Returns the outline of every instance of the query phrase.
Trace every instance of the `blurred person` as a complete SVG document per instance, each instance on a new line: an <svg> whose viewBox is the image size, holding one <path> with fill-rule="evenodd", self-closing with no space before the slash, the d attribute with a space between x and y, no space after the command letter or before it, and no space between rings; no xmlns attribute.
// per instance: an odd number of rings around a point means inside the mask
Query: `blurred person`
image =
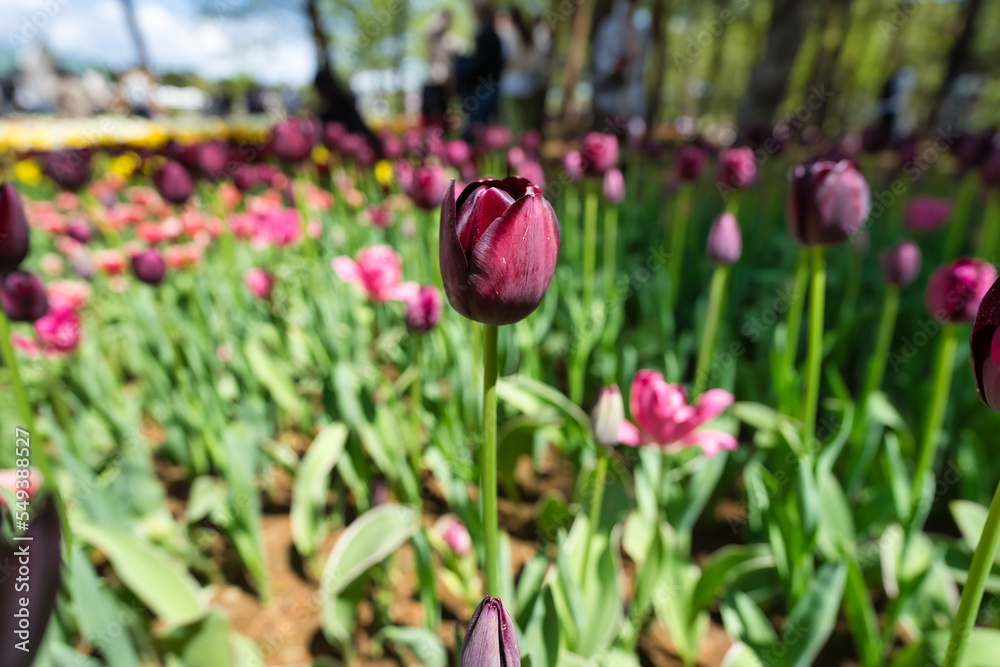
<svg viewBox="0 0 1000 667"><path fill-rule="evenodd" d="M449 10L442 10L435 20L433 25L427 36L429 52L428 61L428 72L423 91L422 106L421 113L425 127L437 127L445 131L445 113L454 89L454 71L455 59L459 49L458 39L450 29L452 16Z"/></svg>
<svg viewBox="0 0 1000 667"><path fill-rule="evenodd" d="M529 129L536 128L540 125L536 107L537 92L540 87L546 54L537 47L534 28L530 27L518 7L514 7L498 15L496 23L496 30L500 40L506 65L503 71L503 79L500 87L501 103L501 115L506 126L516 133Z"/></svg>
<svg viewBox="0 0 1000 667"><path fill-rule="evenodd" d="M60 70L56 91L56 107L59 114L68 117L77 118L89 116L93 111L86 89L80 80L67 71Z"/></svg>
<svg viewBox="0 0 1000 667"><path fill-rule="evenodd" d="M154 109L151 100L151 94L156 85L155 80L149 72L142 68L136 67L125 71L119 79L118 96L121 103L134 115L146 118L152 117Z"/></svg>
<svg viewBox="0 0 1000 667"><path fill-rule="evenodd" d="M504 61L500 40L494 27L494 8L489 2L478 2L474 8L477 24L474 53L470 56L458 57L456 64L456 75L459 94L462 98L462 107L467 113L467 124L463 134L463 139L470 143L496 118L499 105L499 97Z"/></svg>
<svg viewBox="0 0 1000 667"><path fill-rule="evenodd" d="M634 106L633 93L637 82L641 89L643 58L641 34L634 25L633 0L616 0L610 14L601 21L595 34L593 49L593 105L595 129L604 129L608 121L615 122L641 111L630 107Z"/></svg>
<svg viewBox="0 0 1000 667"><path fill-rule="evenodd" d="M93 112L98 113L106 111L113 101L113 92L106 78L98 71L92 68L84 71L81 77L81 83L85 91Z"/></svg>

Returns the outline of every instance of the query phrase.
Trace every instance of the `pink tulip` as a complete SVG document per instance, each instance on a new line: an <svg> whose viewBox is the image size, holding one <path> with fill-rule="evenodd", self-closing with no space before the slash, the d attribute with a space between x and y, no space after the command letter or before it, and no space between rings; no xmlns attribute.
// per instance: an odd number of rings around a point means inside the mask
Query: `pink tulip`
<svg viewBox="0 0 1000 667"><path fill-rule="evenodd" d="M717 175L717 181L722 187L740 189L746 187L752 183L756 176L756 163L753 150L747 147L729 149L720 153Z"/></svg>
<svg viewBox="0 0 1000 667"><path fill-rule="evenodd" d="M906 227L915 232L921 233L934 231L946 223L950 217L952 210L952 205L948 200L922 195L916 197L907 205L904 215L904 220Z"/></svg>
<svg viewBox="0 0 1000 667"><path fill-rule="evenodd" d="M433 285L422 286L406 299L405 325L410 333L425 333L433 329L436 325L442 313L443 303L440 293Z"/></svg>
<svg viewBox="0 0 1000 667"><path fill-rule="evenodd" d="M622 172L616 168L612 168L605 172L603 183L603 193L606 200L612 204L618 204L624 199L625 193L625 184Z"/></svg>
<svg viewBox="0 0 1000 667"><path fill-rule="evenodd" d="M108 275L119 275L125 270L126 262L125 256L119 251L114 249L102 249L93 253L93 263L99 270Z"/></svg>
<svg viewBox="0 0 1000 667"><path fill-rule="evenodd" d="M46 352L52 354L68 354L76 350L80 341L81 324L79 318L71 311L63 310L49 313L35 321L34 326L39 342Z"/></svg>
<svg viewBox="0 0 1000 667"><path fill-rule="evenodd" d="M446 515L439 520L436 527L437 532L457 557L462 557L472 549L472 541L468 531L461 521L451 515Z"/></svg>
<svg viewBox="0 0 1000 667"><path fill-rule="evenodd" d="M368 298L378 303L394 300L404 301L417 291L418 285L414 282L401 282L402 273L400 256L388 245L377 245L361 249L353 260L345 256L337 256L332 263L333 269L342 280L352 283Z"/></svg>
<svg viewBox="0 0 1000 667"><path fill-rule="evenodd" d="M525 160L518 169L517 174L531 182L539 187L544 189L546 183L544 171L540 163L533 160Z"/></svg>
<svg viewBox="0 0 1000 667"><path fill-rule="evenodd" d="M269 299L273 285L272 277L264 270L257 268L252 268L245 273L244 278L244 282L247 287L255 297L261 300L265 300Z"/></svg>
<svg viewBox="0 0 1000 667"><path fill-rule="evenodd" d="M624 444L654 443L663 448L672 449L694 446L701 447L706 456L713 457L721 450L735 450L738 441L730 434L714 430L695 430L700 426L713 419L733 402L733 396L724 390L712 389L701 395L693 405L688 405L683 388L665 382L660 372L651 370L639 370L634 377L630 392L630 412L639 429L638 438L633 442L623 440Z"/></svg>
<svg viewBox="0 0 1000 667"><path fill-rule="evenodd" d="M78 281L63 280L50 283L47 287L47 294L50 311L54 313L65 311L76 312L84 305L89 297L91 289L87 283Z"/></svg>
<svg viewBox="0 0 1000 667"><path fill-rule="evenodd" d="M970 322L974 320L983 297L997 278L997 271L993 265L977 259L963 258L936 270L928 283L925 294L925 302L929 313L939 321L954 322Z"/></svg>

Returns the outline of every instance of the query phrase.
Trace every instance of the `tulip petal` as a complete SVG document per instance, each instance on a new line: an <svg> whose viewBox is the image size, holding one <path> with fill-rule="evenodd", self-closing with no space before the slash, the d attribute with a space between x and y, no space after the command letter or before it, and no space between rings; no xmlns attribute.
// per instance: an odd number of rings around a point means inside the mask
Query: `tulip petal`
<svg viewBox="0 0 1000 667"><path fill-rule="evenodd" d="M416 297L420 289L419 283L412 281L406 281L390 286L383 291L384 300L407 301Z"/></svg>
<svg viewBox="0 0 1000 667"><path fill-rule="evenodd" d="M1000 328L999 326L994 335L991 344L990 354L992 363L995 367L1000 368Z"/></svg>
<svg viewBox="0 0 1000 667"><path fill-rule="evenodd" d="M359 266L354 260L346 256L336 256L332 262L332 267L336 274L344 281L358 285L362 285L362 278Z"/></svg>
<svg viewBox="0 0 1000 667"><path fill-rule="evenodd" d="M694 407L696 414L695 418L699 423L704 423L713 419L717 416L727 407L733 403L734 397L727 391L720 389L711 389L703 394L698 398Z"/></svg>
<svg viewBox="0 0 1000 667"><path fill-rule="evenodd" d="M540 194L530 192L513 203L482 235L473 250L468 283L471 290L469 300L474 319L487 324L500 325L517 322L533 312L546 292L555 268L559 243L559 230L554 211Z"/></svg>
<svg viewBox="0 0 1000 667"><path fill-rule="evenodd" d="M637 427L627 420L623 420L620 425L618 431L618 438L619 442L626 445L635 446L642 444L640 433Z"/></svg>
<svg viewBox="0 0 1000 667"><path fill-rule="evenodd" d="M700 446L706 457L711 458L715 457L721 450L734 451L737 447L737 441L731 434L715 430L703 430L696 431L686 436L683 441L685 445Z"/></svg>
<svg viewBox="0 0 1000 667"><path fill-rule="evenodd" d="M442 202L440 223L439 262L442 280L449 302L456 311L467 318L472 318L469 306L468 284L469 262L465 249L462 245L457 228L457 214L455 192L455 181L452 180ZM468 188L461 193L464 195Z"/></svg>
<svg viewBox="0 0 1000 667"><path fill-rule="evenodd" d="M498 606L488 595L477 608L469 624L462 647L461 658L461 666L502 667L499 645L500 631L500 617Z"/></svg>

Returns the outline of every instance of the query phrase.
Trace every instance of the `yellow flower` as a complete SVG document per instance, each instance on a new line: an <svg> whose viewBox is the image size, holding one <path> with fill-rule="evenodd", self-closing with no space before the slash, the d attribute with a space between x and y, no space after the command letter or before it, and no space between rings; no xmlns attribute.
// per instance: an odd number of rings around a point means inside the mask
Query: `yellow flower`
<svg viewBox="0 0 1000 667"><path fill-rule="evenodd" d="M393 172L392 165L386 160L379 160L374 167L374 172L376 180L382 187L387 187L393 183Z"/></svg>
<svg viewBox="0 0 1000 667"><path fill-rule="evenodd" d="M141 159L135 152L128 152L115 157L110 161L109 170L110 171L125 178L129 177L141 163Z"/></svg>
<svg viewBox="0 0 1000 667"><path fill-rule="evenodd" d="M312 160L318 164L327 164L329 157L329 150L321 144L319 144L312 149Z"/></svg>
<svg viewBox="0 0 1000 667"><path fill-rule="evenodd" d="M17 179L24 184L33 185L38 184L42 178L42 172L40 167L36 161L31 159L27 159L17 162L14 168L14 172Z"/></svg>

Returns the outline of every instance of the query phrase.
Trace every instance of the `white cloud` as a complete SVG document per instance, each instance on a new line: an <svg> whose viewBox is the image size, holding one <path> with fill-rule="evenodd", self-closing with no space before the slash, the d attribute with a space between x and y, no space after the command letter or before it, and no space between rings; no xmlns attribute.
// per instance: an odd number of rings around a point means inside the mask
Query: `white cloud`
<svg viewBox="0 0 1000 667"><path fill-rule="evenodd" d="M167 4L154 0L136 0L137 19L145 40L152 67L159 71L193 71L208 79L227 78L245 71L264 83L300 85L310 82L315 72L315 57L304 18L288 12L265 12L238 18L198 15L182 2ZM27 24L26 39L6 40L15 48L40 40L44 41L57 56L96 63L117 70L134 65L138 60L120 0L3 0L0 4L0 25L13 26L15 35Z"/></svg>

